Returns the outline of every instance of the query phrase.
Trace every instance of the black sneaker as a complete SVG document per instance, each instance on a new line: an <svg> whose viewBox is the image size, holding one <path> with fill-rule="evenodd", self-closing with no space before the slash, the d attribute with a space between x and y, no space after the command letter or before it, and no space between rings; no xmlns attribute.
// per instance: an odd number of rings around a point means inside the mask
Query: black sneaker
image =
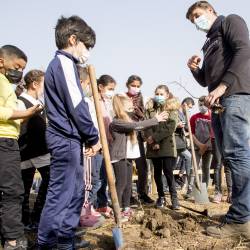
<svg viewBox="0 0 250 250"><path fill-rule="evenodd" d="M76 237L81 237L85 235L87 230L86 229L86 228L79 227L76 229L75 236Z"/></svg>
<svg viewBox="0 0 250 250"><path fill-rule="evenodd" d="M173 198L171 199L172 203L172 209L175 210L180 210L180 205L177 197L175 198Z"/></svg>
<svg viewBox="0 0 250 250"><path fill-rule="evenodd" d="M20 250L24 249L26 250L28 245L27 240L23 237L16 239L16 244L17 245L13 246L8 242L10 241L5 241L4 248L4 250Z"/></svg>
<svg viewBox="0 0 250 250"><path fill-rule="evenodd" d="M140 204L140 203L136 197L132 196L130 199L130 207L135 208L137 208Z"/></svg>
<svg viewBox="0 0 250 250"><path fill-rule="evenodd" d="M146 204L153 204L155 201L148 196L147 194L144 194L139 196L140 201Z"/></svg>
<svg viewBox="0 0 250 250"><path fill-rule="evenodd" d="M159 208L163 208L165 205L166 204L165 197L159 197L156 202L156 207Z"/></svg>
<svg viewBox="0 0 250 250"><path fill-rule="evenodd" d="M192 190L188 189L190 190L187 190L187 192L184 196L185 200L186 198L187 200L192 198Z"/></svg>
<svg viewBox="0 0 250 250"><path fill-rule="evenodd" d="M74 249L77 249L86 248L90 246L90 242L88 241L86 241L80 238L75 238L74 241Z"/></svg>

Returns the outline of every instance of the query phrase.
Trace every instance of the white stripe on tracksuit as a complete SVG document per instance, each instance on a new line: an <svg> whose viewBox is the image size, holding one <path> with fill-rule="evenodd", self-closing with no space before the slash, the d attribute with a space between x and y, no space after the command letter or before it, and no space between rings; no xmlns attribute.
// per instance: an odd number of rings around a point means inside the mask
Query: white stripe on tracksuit
<svg viewBox="0 0 250 250"><path fill-rule="evenodd" d="M86 207L86 205L88 205L89 192L91 191L92 187L91 180L92 180L91 176L92 164L92 158L90 157L86 157L84 156L84 175L83 179L84 177L85 189L85 198L83 206Z"/></svg>

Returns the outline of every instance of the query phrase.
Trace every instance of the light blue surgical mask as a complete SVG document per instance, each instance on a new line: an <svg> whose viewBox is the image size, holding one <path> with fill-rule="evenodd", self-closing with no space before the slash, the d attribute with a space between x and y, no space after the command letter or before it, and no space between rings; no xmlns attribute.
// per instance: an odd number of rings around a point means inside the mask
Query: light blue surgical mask
<svg viewBox="0 0 250 250"><path fill-rule="evenodd" d="M194 20L194 22L196 26L197 29L199 30L207 33L210 29L211 28L211 24L209 20L205 15L202 15L200 16Z"/></svg>
<svg viewBox="0 0 250 250"><path fill-rule="evenodd" d="M160 95L156 95L154 98L155 102L159 104L164 104L166 100L166 98L165 97Z"/></svg>

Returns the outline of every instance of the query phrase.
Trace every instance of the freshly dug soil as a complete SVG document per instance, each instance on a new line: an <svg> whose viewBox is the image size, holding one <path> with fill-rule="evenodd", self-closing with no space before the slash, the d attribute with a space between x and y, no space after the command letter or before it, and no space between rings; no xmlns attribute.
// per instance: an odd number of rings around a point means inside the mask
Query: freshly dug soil
<svg viewBox="0 0 250 250"><path fill-rule="evenodd" d="M229 206L227 203L215 204L212 203L205 207L209 212L210 218L184 208L183 207L187 207L199 211L204 211L204 206L198 205L190 201L186 201L181 199L180 202L182 206L181 210L177 211L173 211L167 207L163 209L157 209L152 206L135 209L135 213L132 219L128 222L124 223L122 229L124 241L124 250L208 250L226 250L237 249L241 250L250 249L250 242L245 242L241 239L216 239L205 234L205 230L207 226L219 224L219 217L226 212ZM87 249L104 250L114 250L115 248L112 233L112 229L115 225L114 224L113 219L107 219L102 227L95 230L87 231L86 235L82 238L91 242L91 247ZM35 243L36 235L28 232L27 237ZM36 249L34 246L29 249Z"/></svg>

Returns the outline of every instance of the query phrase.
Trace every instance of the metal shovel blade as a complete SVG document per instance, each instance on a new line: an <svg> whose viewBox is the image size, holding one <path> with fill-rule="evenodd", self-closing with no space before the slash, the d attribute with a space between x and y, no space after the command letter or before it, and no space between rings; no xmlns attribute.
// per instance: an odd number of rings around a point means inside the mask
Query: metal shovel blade
<svg viewBox="0 0 250 250"><path fill-rule="evenodd" d="M116 227L112 229L113 237L116 249L117 250L121 250L123 246L124 242L123 244L123 237L121 229L122 228Z"/></svg>
<svg viewBox="0 0 250 250"><path fill-rule="evenodd" d="M206 183L200 183L200 191L195 184L193 186L192 195L194 198L196 203L201 204L208 204L209 202L209 200L207 190Z"/></svg>

